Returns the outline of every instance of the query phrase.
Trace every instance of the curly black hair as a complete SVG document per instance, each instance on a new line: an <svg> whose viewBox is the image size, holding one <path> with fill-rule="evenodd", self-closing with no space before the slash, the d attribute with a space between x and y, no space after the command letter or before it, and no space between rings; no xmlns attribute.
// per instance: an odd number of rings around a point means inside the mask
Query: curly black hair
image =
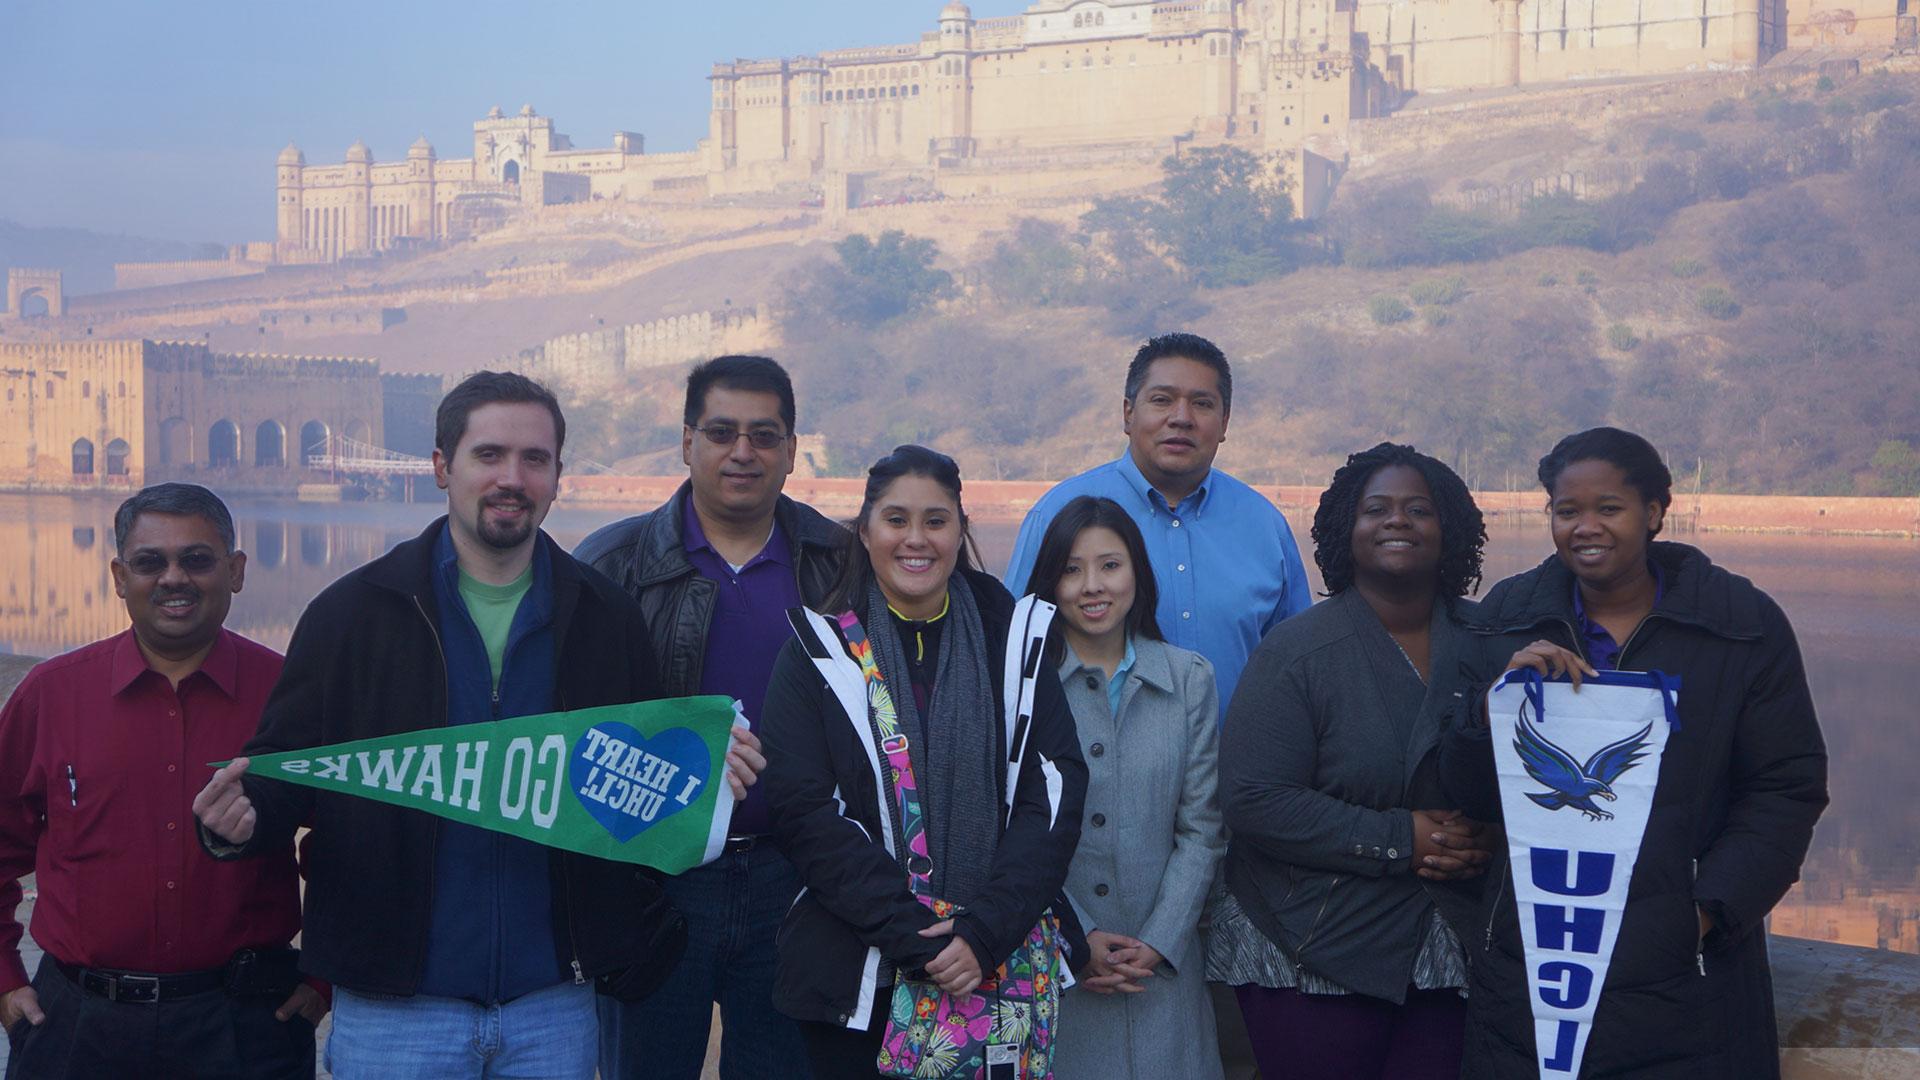
<svg viewBox="0 0 1920 1080"><path fill-rule="evenodd" d="M1328 596L1351 587L1354 576L1352 537L1360 497L1372 475L1380 469L1400 464L1418 470L1428 485L1441 524L1442 545L1437 586L1440 596L1463 597L1476 590L1482 576L1483 552L1487 537L1483 516L1462 479L1445 464L1408 446L1384 442L1349 457L1345 465L1336 471L1315 512L1311 534L1315 545L1314 558L1320 569Z"/></svg>

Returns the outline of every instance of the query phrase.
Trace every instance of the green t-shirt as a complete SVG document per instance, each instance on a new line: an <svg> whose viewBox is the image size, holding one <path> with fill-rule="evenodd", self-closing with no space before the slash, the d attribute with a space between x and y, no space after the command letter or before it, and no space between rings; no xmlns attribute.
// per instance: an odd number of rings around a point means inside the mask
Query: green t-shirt
<svg viewBox="0 0 1920 1080"><path fill-rule="evenodd" d="M492 585L475 579L462 570L458 573L458 591L481 637L489 659L493 688L497 690L506 647L512 622L518 607L530 588L533 568L530 563L526 570L512 583L505 585Z"/></svg>

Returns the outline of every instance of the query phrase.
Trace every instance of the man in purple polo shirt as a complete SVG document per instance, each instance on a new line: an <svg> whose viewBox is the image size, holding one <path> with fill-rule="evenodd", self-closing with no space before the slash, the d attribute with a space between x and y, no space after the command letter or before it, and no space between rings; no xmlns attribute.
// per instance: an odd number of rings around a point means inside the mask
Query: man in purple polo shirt
<svg viewBox="0 0 1920 1080"><path fill-rule="evenodd" d="M602 528L584 541L575 555L623 586L643 607L667 695L724 694L741 700L749 723L757 722L775 657L791 633L784 613L789 606L821 606L842 564L846 530L781 493L796 460L795 403L789 375L765 357L723 356L698 365L687 379L682 456L689 469L689 481L658 509ZM798 1029L771 1006L776 930L800 887L793 867L772 844L765 796L757 785L735 809L725 856L666 881L667 894L689 922L689 948L674 976L656 993L635 1006L601 1000L601 1076L697 1080L702 1069L714 1003L723 1011L722 1080L807 1077L806 1059Z"/></svg>

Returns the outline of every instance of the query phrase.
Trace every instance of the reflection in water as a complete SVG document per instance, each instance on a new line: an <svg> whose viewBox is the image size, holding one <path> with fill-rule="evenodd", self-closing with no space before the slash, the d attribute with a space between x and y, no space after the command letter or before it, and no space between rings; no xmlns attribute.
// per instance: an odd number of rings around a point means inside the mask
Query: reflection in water
<svg viewBox="0 0 1920 1080"><path fill-rule="evenodd" d="M250 565L267 570L277 569L283 563L286 544L286 524L282 521L258 521L252 545L247 551Z"/></svg>
<svg viewBox="0 0 1920 1080"><path fill-rule="evenodd" d="M330 565L331 548L330 527L325 525L314 524L300 526L300 551L302 563L310 567L325 567Z"/></svg>
<svg viewBox="0 0 1920 1080"><path fill-rule="evenodd" d="M1773 914L1775 932L1920 953L1920 805L1909 795L1920 766L1920 741L1911 738L1912 662L1920 653L1920 544L1882 539L1708 534L1689 538L1730 569L1750 577L1780 603L1795 622L1829 743L1833 805L1821 823L1801 883ZM112 554L112 500L8 495L0 504L0 650L45 657L118 632L127 624L107 566ZM233 504L240 544L250 555L244 592L235 597L230 627L281 650L307 600L337 577L413 535L442 511L436 505L239 503ZM1545 528L1507 524L1493 529L1486 567L1489 582L1528 568L1552 551ZM617 514L603 510L562 511L549 517L548 532L569 548ZM975 527L990 569L1000 570L1012 544L1016 524L977 522ZM1304 514L1295 513L1298 536L1313 573ZM288 544L297 533L298 558L289 557Z"/></svg>

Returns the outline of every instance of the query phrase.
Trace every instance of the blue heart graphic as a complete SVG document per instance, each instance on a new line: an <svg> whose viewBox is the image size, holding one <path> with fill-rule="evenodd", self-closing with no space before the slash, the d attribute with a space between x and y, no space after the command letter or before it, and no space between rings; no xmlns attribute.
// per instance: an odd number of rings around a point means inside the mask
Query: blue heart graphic
<svg viewBox="0 0 1920 1080"><path fill-rule="evenodd" d="M711 776L711 757L703 739L687 727L666 728L649 740L625 722L607 721L594 725L578 739L569 762L570 787L581 806L621 844L689 805L698 802Z"/></svg>

